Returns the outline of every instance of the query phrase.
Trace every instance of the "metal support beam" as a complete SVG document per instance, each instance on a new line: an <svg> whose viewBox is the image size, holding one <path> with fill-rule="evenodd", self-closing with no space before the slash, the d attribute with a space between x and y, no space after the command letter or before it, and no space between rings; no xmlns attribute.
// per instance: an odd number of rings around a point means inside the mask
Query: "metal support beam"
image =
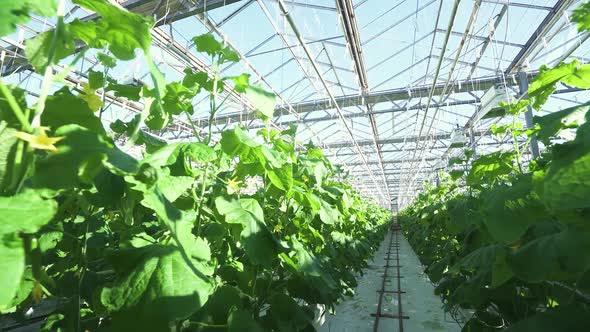
<svg viewBox="0 0 590 332"><path fill-rule="evenodd" d="M355 71L362 96L367 96L369 92L369 87L367 73L364 62L361 43L354 11L353 5L351 0L337 0L336 3L345 37L350 55L353 61ZM386 191L389 201L391 198L389 197L390 191L386 180L383 162L383 156L378 144L379 136L377 125L375 120L375 116L371 114L372 108L371 104L365 103L365 106L369 122L371 126L372 136L378 159L380 164L381 174L383 178Z"/></svg>
<svg viewBox="0 0 590 332"><path fill-rule="evenodd" d="M566 9L575 1L571 0L558 0L535 31L530 37L524 46L516 56L512 62L507 68L505 72L507 74L513 73L527 68L526 64L528 60L528 56L542 43L544 37L561 18Z"/></svg>
<svg viewBox="0 0 590 332"><path fill-rule="evenodd" d="M528 89L529 85L527 77L525 73L520 72L518 76L518 80L520 93L523 98L528 99ZM529 104L525 113L525 117L526 127L530 128L534 127L533 120L533 113L532 106ZM531 137L530 148L533 158L537 158L540 155L538 143L536 138L534 135Z"/></svg>
<svg viewBox="0 0 590 332"><path fill-rule="evenodd" d="M157 26L173 23L178 20L191 16L238 2L243 0L200 0L188 1L193 4L188 6L187 1L179 0L168 0L164 6L162 1L156 0L128 0L126 1L119 1L121 7L131 12L142 15L159 18L165 17L165 19L155 21ZM32 69L24 55L24 50L21 50L17 47L5 49L7 54L22 54L23 56L18 58L9 66L5 66L0 74L1 77ZM90 21L98 19L100 16L96 14L92 14L80 19L83 21ZM77 47L77 52L83 48L81 45Z"/></svg>
<svg viewBox="0 0 590 332"><path fill-rule="evenodd" d="M228 5L241 1L242 0L195 0L191 1L175 0L167 0L165 3L160 0L129 0L125 1L119 1L121 6L131 12L150 17L154 17L156 21L156 26L159 26L172 23L181 19ZM94 20L98 18L98 15L93 14L82 20Z"/></svg>
<svg viewBox="0 0 590 332"><path fill-rule="evenodd" d="M414 96L424 96L429 92L432 85L421 85L410 88L406 87L380 91L378 92L373 92L364 98L367 103L373 104L411 99ZM462 81L461 84L453 84L455 93L478 91L484 91L496 84L502 81L503 77L499 75L495 75ZM307 112L325 109L332 109L336 106L328 99L318 99L299 103L293 103L292 106L297 113ZM363 105L363 97L358 95L347 95L334 98L340 108ZM434 96L439 95L444 93L445 83L439 83L434 86ZM531 71L526 74L532 78L537 75L539 71Z"/></svg>
<svg viewBox="0 0 590 332"><path fill-rule="evenodd" d="M419 136L400 137L385 139L378 140L377 143L379 145L389 144L410 143L421 141L423 141L426 139L435 141L438 140L447 140L451 138L451 133L443 133L439 134L417 137ZM326 144L326 147L330 148L334 148L350 147L352 143L348 142L339 142L337 143L330 143ZM364 140L356 142L360 146L368 146L373 145L372 140ZM475 136L480 136L485 135L484 131L475 131ZM491 135L491 133L488 134Z"/></svg>
<svg viewBox="0 0 590 332"><path fill-rule="evenodd" d="M315 60L305 42L287 8L283 0L278 0L279 8L283 16L285 17L288 24L295 35L300 45L303 49L326 92L330 101L334 104L336 104L335 98L328 86L323 75L315 61ZM359 157L367 164L367 159L363 152L358 145L353 133L340 108L336 105L336 110L341 120L343 126L349 134L353 145L354 145L359 153ZM371 169L367 165L366 168L370 175L371 174L372 181L378 186L377 182L374 177ZM387 201L386 196L389 197L389 192L383 193L380 189L379 193L384 200ZM259 0L261 7L265 5Z"/></svg>

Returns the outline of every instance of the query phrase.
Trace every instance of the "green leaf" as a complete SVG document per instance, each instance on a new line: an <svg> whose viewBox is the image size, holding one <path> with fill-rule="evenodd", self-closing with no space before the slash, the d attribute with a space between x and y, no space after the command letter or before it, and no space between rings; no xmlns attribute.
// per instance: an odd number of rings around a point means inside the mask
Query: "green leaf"
<svg viewBox="0 0 590 332"><path fill-rule="evenodd" d="M100 295L101 302L109 312L116 313L113 317L115 326L120 329L132 327L140 327L152 330L156 327L165 327L170 322L186 318L198 310L207 300L213 289L212 282L206 273L195 274L193 270L186 261L178 248L172 246L158 245L149 245L139 248L132 248L119 250L111 254L110 259L118 277L112 285L104 288ZM193 266L201 266L201 261L194 261Z"/></svg>
<svg viewBox="0 0 590 332"><path fill-rule="evenodd" d="M93 71L95 70L89 70L88 73L88 83L90 87L91 88L95 90L102 88L106 81L103 72Z"/></svg>
<svg viewBox="0 0 590 332"><path fill-rule="evenodd" d="M278 331L301 331L306 329L304 328L310 328L314 317L314 312L301 306L291 297L283 293L277 293L271 297L269 314L271 319L276 327Z"/></svg>
<svg viewBox="0 0 590 332"><path fill-rule="evenodd" d="M106 87L105 91L107 92L114 91L114 95L117 97L123 97L133 101L140 101L141 97L140 95L142 86L133 85L129 85L115 84L111 83Z"/></svg>
<svg viewBox="0 0 590 332"><path fill-rule="evenodd" d="M483 206L483 221L487 229L494 240L506 244L510 244L518 240L530 226L548 217L548 214L540 198L533 189L533 178L532 174L526 174L513 179L512 184L497 186L483 193L481 198L485 203Z"/></svg>
<svg viewBox="0 0 590 332"><path fill-rule="evenodd" d="M230 62L239 62L240 59L238 54L234 51L228 46L225 46L220 52L220 61L221 63Z"/></svg>
<svg viewBox="0 0 590 332"><path fill-rule="evenodd" d="M67 125L61 127L55 132L55 136L65 136L64 140L60 142L57 152L48 154L46 158L37 160L36 171L33 177L33 185L38 188L47 188L55 190L72 188L91 183L93 177L104 167L117 174L124 175L134 172L138 166L135 159L119 150L115 145L103 136L77 125Z"/></svg>
<svg viewBox="0 0 590 332"><path fill-rule="evenodd" d="M100 52L97 54L97 58L104 67L108 68L112 68L116 67L116 59L104 53Z"/></svg>
<svg viewBox="0 0 590 332"><path fill-rule="evenodd" d="M578 23L578 31L585 31L590 30L590 3L586 2L581 5L578 8L574 9L572 16L571 15L572 22Z"/></svg>
<svg viewBox="0 0 590 332"><path fill-rule="evenodd" d="M501 151L482 156L472 162L472 167L466 179L468 185L478 185L484 183L493 183L503 176L511 173L514 169L513 163L514 157L514 153L508 153Z"/></svg>
<svg viewBox="0 0 590 332"><path fill-rule="evenodd" d="M590 176L590 135L583 132L590 127L586 124L579 128L577 136L574 141L553 147L553 160L545 180L543 192L543 199L545 203L551 210L556 211L571 209L586 208L590 207L590 200L588 200L590 193L590 188L587 181Z"/></svg>
<svg viewBox="0 0 590 332"><path fill-rule="evenodd" d="M235 90L240 93L244 93L250 85L249 81L250 75L251 74L242 74L238 76L233 76L224 78L224 81L228 79L233 81L234 83L234 90Z"/></svg>
<svg viewBox="0 0 590 332"><path fill-rule="evenodd" d="M33 38L29 39L25 46L25 53L29 62L35 69L39 73L43 74L48 65L52 65L57 63L61 60L73 54L76 49L74 39L67 26L62 29L53 29L39 34ZM54 49L51 61L50 61L49 57Z"/></svg>
<svg viewBox="0 0 590 332"><path fill-rule="evenodd" d="M167 126L173 120L171 114L166 113L162 108L160 104L156 103L152 103L150 109L149 114L146 119L145 123L150 129L155 130L161 130Z"/></svg>
<svg viewBox="0 0 590 332"><path fill-rule="evenodd" d="M89 107L87 103L82 99L72 94L66 86L51 96L47 97L45 109L41 117L41 125L53 128L57 128L64 125L75 124L86 128L97 133L102 134L106 133L100 120Z"/></svg>
<svg viewBox="0 0 590 332"><path fill-rule="evenodd" d="M252 314L245 310L241 309L234 308L231 312L228 318L228 332L240 332L245 331L258 332L262 332L265 330L252 318Z"/></svg>
<svg viewBox="0 0 590 332"><path fill-rule="evenodd" d="M578 304L570 304L566 305L561 305L555 308L551 308L546 311L537 313L531 317L517 322L509 326L505 331L508 332L553 332L557 331L586 332L590 323L590 312L585 306Z"/></svg>
<svg viewBox="0 0 590 332"><path fill-rule="evenodd" d="M479 248L471 253L464 257L451 268L450 267L449 272L453 273L457 273L463 270L472 271L478 273L482 273L489 272L495 260L497 255L501 253L505 249L500 245L495 244Z"/></svg>
<svg viewBox="0 0 590 332"><path fill-rule="evenodd" d="M534 117L534 123L539 124L541 128L535 136L546 145L550 145L550 139L559 134L563 129L576 128L584 123L585 123L585 116L590 108L590 103L586 103L581 105L576 106L559 111L551 113L541 117L537 116Z"/></svg>
<svg viewBox="0 0 590 332"><path fill-rule="evenodd" d="M320 206L319 214L320 218L324 223L329 225L333 225L339 222L340 212L336 207L334 207L324 200L320 199Z"/></svg>
<svg viewBox="0 0 590 332"><path fill-rule="evenodd" d="M278 243L264 222L264 218L262 209L257 201L253 199L237 199L222 197L215 198L215 205L219 213L224 216L227 223L234 224L239 224L243 226L240 238L249 259L255 264L270 265L277 256L278 252Z"/></svg>
<svg viewBox="0 0 590 332"><path fill-rule="evenodd" d="M182 112L186 112L190 114L193 114L192 98L196 96L196 91L194 91L177 82L173 82L166 86L166 93L163 99L163 107L165 112L177 115L181 114Z"/></svg>
<svg viewBox="0 0 590 332"><path fill-rule="evenodd" d="M522 99L524 100L519 100L511 103L499 102L500 106L504 108L506 112L512 115L517 115L524 111L526 111L526 107L530 104L530 100Z"/></svg>
<svg viewBox="0 0 590 332"><path fill-rule="evenodd" d="M213 82L209 78L208 74L204 72L194 72L189 68L184 69L185 76L182 82L183 86L198 92L200 88L204 88L208 91L213 91Z"/></svg>
<svg viewBox="0 0 590 332"><path fill-rule="evenodd" d="M150 32L152 21L139 15L121 9L113 5L106 0L73 0L73 3L95 12L101 16L101 19L97 20L94 26L96 30L95 34L98 40L84 40L90 47L102 48L105 42L109 44L109 50L113 55L122 60L130 60L135 58L135 49L139 48L147 53L151 43L151 36Z"/></svg>
<svg viewBox="0 0 590 332"><path fill-rule="evenodd" d="M555 91L557 82L562 81L566 84L585 89L590 88L590 65L585 65L579 66L579 61L575 60L570 63L563 63L552 69L547 69L547 67L542 67L539 73L533 82L532 81L529 87L528 94L532 101L532 105L536 110L540 110L547 100L550 95Z"/></svg>
<svg viewBox="0 0 590 332"><path fill-rule="evenodd" d="M31 13L34 13L39 15L48 17L56 15L57 5L56 0L22 0L18 1L6 0L0 0L0 17L2 17L0 24L0 37L8 35L12 33L16 30L16 25L23 24L28 21Z"/></svg>
<svg viewBox="0 0 590 332"><path fill-rule="evenodd" d="M14 129L7 126L6 122L0 122L0 193L4 192L9 186L12 179L12 175L14 171L14 154L16 150L16 145L17 139L15 135L17 131Z"/></svg>
<svg viewBox="0 0 590 332"><path fill-rule="evenodd" d="M242 297L243 295L238 288L225 284L215 290L215 291L209 298L207 302L195 316L194 319L201 321L205 321L208 316L216 324L226 324L231 311L242 304Z"/></svg>
<svg viewBox="0 0 590 332"><path fill-rule="evenodd" d="M261 86L251 85L246 88L246 96L256 109L258 111L262 114L262 118L266 121L273 118L276 103L275 99L276 97L273 93L265 91Z"/></svg>
<svg viewBox="0 0 590 332"><path fill-rule="evenodd" d="M25 268L25 252L22 240L19 235L21 233L36 233L41 227L49 222L57 212L57 205L55 201L43 199L40 195L33 191L28 191L18 195L9 197L0 197L0 253L0 283L3 285L0 288L0 310L4 310L13 306L13 299L17 294Z"/></svg>
<svg viewBox="0 0 590 332"><path fill-rule="evenodd" d="M214 56L220 53L222 49L222 45L215 39L213 35L209 34L204 34L193 38L193 41L195 45L198 52L206 53L211 56Z"/></svg>
<svg viewBox="0 0 590 332"><path fill-rule="evenodd" d="M590 256L581 254L590 251L590 234L586 231L581 231L573 229L568 229L559 233L540 237L524 245L509 255L507 259L511 269L518 278L530 282L540 282L544 280L556 280L575 281L590 264Z"/></svg>
<svg viewBox="0 0 590 332"><path fill-rule="evenodd" d="M476 212L476 206L477 200L467 196L459 196L453 199L452 199L447 202L447 208L450 218L446 218L446 225L449 232L453 235L458 234L469 228L470 226L479 222Z"/></svg>
<svg viewBox="0 0 590 332"><path fill-rule="evenodd" d="M494 288L498 287L502 285L512 278L514 275L507 262L505 252L501 252L503 253L497 255L492 267L492 280L491 287Z"/></svg>
<svg viewBox="0 0 590 332"><path fill-rule="evenodd" d="M154 167L160 167L173 165L181 158L187 156L196 162L211 162L217 157L213 148L201 143L175 143L171 144L168 144L148 155L140 162L143 164L148 164Z"/></svg>
<svg viewBox="0 0 590 332"><path fill-rule="evenodd" d="M461 170L453 170L449 172L450 177L455 181L463 177L466 172L467 171Z"/></svg>

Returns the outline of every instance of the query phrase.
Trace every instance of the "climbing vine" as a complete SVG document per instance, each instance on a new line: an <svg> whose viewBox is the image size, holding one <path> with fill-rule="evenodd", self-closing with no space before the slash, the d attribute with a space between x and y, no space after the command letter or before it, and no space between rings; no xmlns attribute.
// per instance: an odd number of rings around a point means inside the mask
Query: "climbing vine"
<svg viewBox="0 0 590 332"><path fill-rule="evenodd" d="M296 126L280 131L269 126L253 135L240 125L222 132L220 141L213 140L211 122L224 104L219 95L231 89L251 100L261 119L269 123L275 109L275 95L249 83L249 75L223 77L219 70L222 65L239 61L238 54L208 34L192 39L195 49L212 60L212 74L186 69L182 81L168 82L150 56L152 20L115 7L106 0L72 0L76 4L100 15L96 20L64 22L62 1L31 0L4 2L1 8L0 36L10 34L32 14L56 18L56 27L27 41L25 49L28 61L43 78L39 95L32 103L25 90L0 81L0 311L25 325L29 311L40 303L50 306L41 329L48 331L136 330L141 331L218 331L300 331L313 329L314 309L318 303L330 308L345 295L353 292L356 276L383 238L392 215L369 201L346 183L344 173L329 162L321 150L311 144L302 147L296 140ZM209 95L210 123L204 135L195 128L191 142L164 143L147 132L167 128L177 117L191 118L195 97L204 94ZM102 117L109 106L101 96L107 93L141 105L141 110L131 121L116 120L106 129ZM112 77L117 65L142 56L150 73L151 83L127 84ZM93 53L99 65L85 73L87 82L74 86L65 79L81 59ZM139 159L126 154L114 141L124 139L145 151ZM55 84L63 86L51 94Z"/></svg>
<svg viewBox="0 0 590 332"><path fill-rule="evenodd" d="M399 214L403 230L422 261L431 280L437 284L436 291L443 299L447 310L455 313L460 309L469 317L462 331L494 331L504 329L508 331L586 331L590 323L590 230L588 226L590 185L590 141L589 102L534 118L535 128L524 128L517 122L491 128L494 134L512 137L515 143L513 148L474 158L470 150L462 157L451 159L450 166L457 165L440 186L431 187ZM543 67L527 92L530 100L523 99L503 106L508 116L519 117L530 103L535 110L541 109L559 82L582 89L590 89L590 66L573 61L551 68ZM522 157L528 149L533 135L546 146L545 152L526 167L521 164ZM581 32L588 29L590 3L574 11L573 21L577 23ZM575 133L575 139L565 142L559 139L560 133Z"/></svg>

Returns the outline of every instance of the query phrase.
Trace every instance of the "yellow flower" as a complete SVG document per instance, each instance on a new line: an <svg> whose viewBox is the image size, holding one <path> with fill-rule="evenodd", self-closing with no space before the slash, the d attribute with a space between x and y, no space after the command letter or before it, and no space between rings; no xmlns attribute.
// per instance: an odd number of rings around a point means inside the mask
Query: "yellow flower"
<svg viewBox="0 0 590 332"><path fill-rule="evenodd" d="M229 179L227 183L227 190L228 194L238 193L240 190L240 183L241 185L242 181L237 181L237 178L232 178L234 179Z"/></svg>
<svg viewBox="0 0 590 332"><path fill-rule="evenodd" d="M29 142L31 147L35 149L47 150L52 151L56 151L57 149L54 144L62 140L65 137L48 137L46 133L47 127L39 127L38 132L36 135L31 134L23 132L16 132L15 136L20 139Z"/></svg>

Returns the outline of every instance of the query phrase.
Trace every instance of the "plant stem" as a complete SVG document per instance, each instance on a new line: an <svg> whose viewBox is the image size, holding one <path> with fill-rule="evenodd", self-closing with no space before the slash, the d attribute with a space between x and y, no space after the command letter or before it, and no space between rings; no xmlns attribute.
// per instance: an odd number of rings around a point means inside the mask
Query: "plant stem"
<svg viewBox="0 0 590 332"><path fill-rule="evenodd" d="M27 118L20 107L18 103L6 85L0 79L0 92L5 96L6 100L20 123L23 131L27 132L31 132L32 130Z"/></svg>
<svg viewBox="0 0 590 332"><path fill-rule="evenodd" d="M207 178L209 166L208 162L205 167L205 171L203 177L201 185L201 190L200 197L198 197L199 203L198 202L197 213L197 236L200 236L201 228L201 221L202 207L204 199L204 195L206 187Z"/></svg>
<svg viewBox="0 0 590 332"><path fill-rule="evenodd" d="M189 324L193 325L197 325L205 327L214 328L226 328L229 326L226 324L210 324L202 322L192 321L190 321Z"/></svg>
<svg viewBox="0 0 590 332"><path fill-rule="evenodd" d="M31 124L34 129L40 125L41 116L44 110L46 101L53 78L53 62L57 45L58 38L63 34L64 27L65 27L63 15L63 11L65 4L65 0L60 0L58 6L58 19L51 45L49 49L45 71L39 97L37 103L34 117Z"/></svg>
<svg viewBox="0 0 590 332"><path fill-rule="evenodd" d="M184 112L186 115L192 130L195 137L200 142L202 141L198 132L194 124L194 123L191 118L189 113L185 110Z"/></svg>
<svg viewBox="0 0 590 332"><path fill-rule="evenodd" d="M210 95L210 114L208 122L208 135L205 144L209 144L211 140L212 136L212 125L214 118L215 114L218 110L216 106L216 99L218 83L218 70L219 64L215 57L213 59L213 71L214 75L213 80L213 88Z"/></svg>

